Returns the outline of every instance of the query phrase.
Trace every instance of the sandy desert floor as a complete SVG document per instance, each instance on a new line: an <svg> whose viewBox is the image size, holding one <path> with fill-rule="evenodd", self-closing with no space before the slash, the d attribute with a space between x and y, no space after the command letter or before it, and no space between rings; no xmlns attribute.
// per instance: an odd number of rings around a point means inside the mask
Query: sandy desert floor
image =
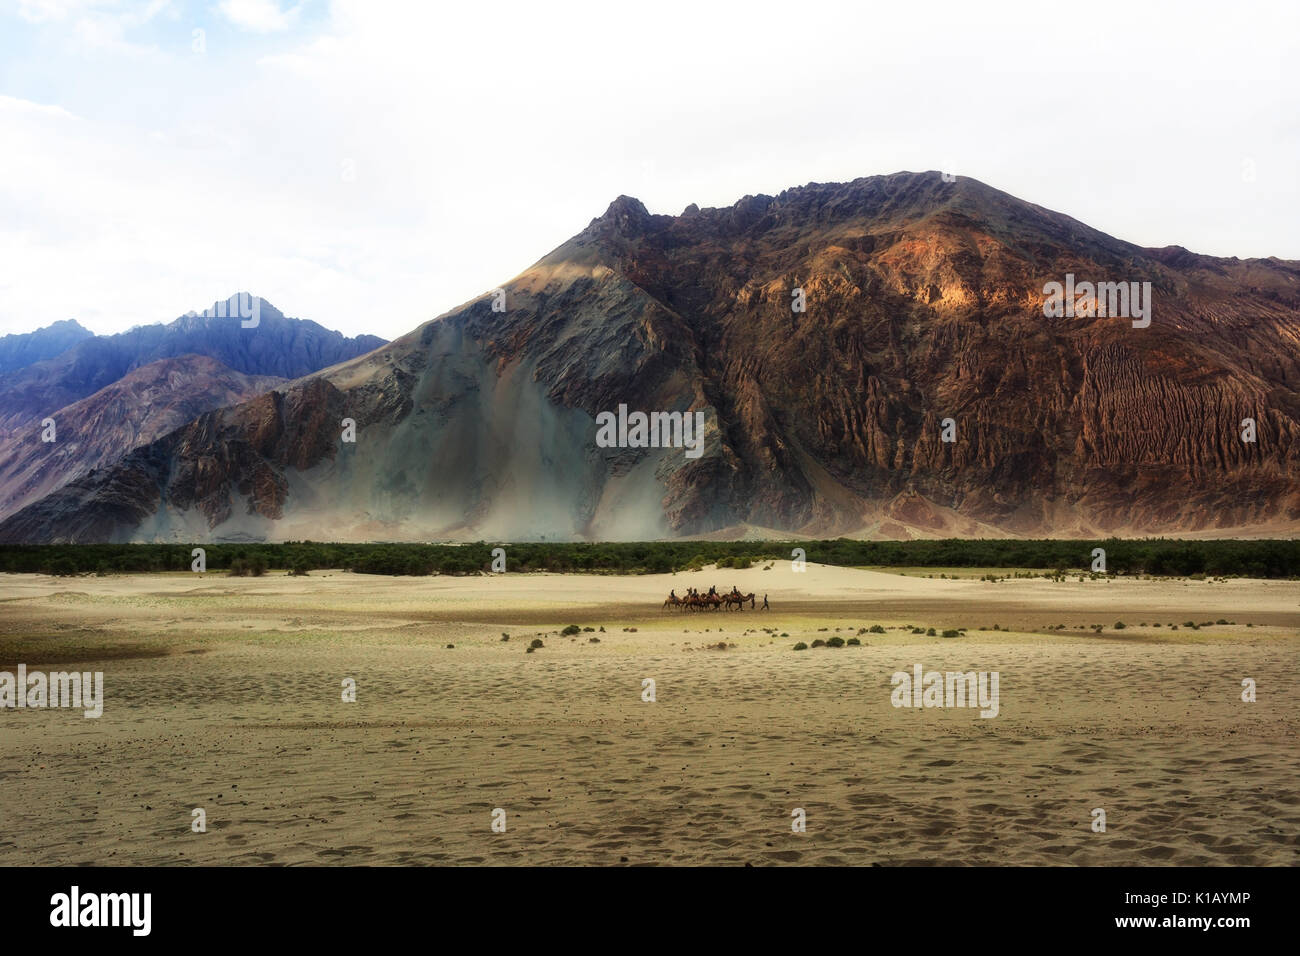
<svg viewBox="0 0 1300 956"><path fill-rule="evenodd" d="M0 575L0 669L103 671L106 701L99 720L68 709L0 709L0 864L1132 864L1300 864L1300 720L1300 586L1296 582L953 580L812 565L802 575L777 567L632 577L533 574L464 578L390 578L331 572L249 579L183 574L66 578ZM1000 714L987 720L975 710L892 707L891 674L927 669L999 672ZM659 609L667 589L711 585L769 594L774 610L686 615ZM834 635L861 639L861 646L791 650ZM913 635L910 626L968 629L959 639ZM1242 679L1257 681L1257 702L1242 702ZM791 832L794 809L806 811L807 832ZM342 701L343 679L356 680L356 703ZM207 832L192 832L193 809L206 812ZM505 833L492 832L493 809L505 810ZM1106 811L1106 833L1092 831L1095 808ZM655 680L655 702L642 701L645 678ZM562 637L565 624L597 629ZM1183 622L1233 621L1191 630Z"/></svg>

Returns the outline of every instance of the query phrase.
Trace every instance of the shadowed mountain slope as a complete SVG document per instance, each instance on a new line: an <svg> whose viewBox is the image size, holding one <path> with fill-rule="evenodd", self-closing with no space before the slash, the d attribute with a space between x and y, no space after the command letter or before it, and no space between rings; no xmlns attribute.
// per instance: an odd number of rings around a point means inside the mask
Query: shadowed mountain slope
<svg viewBox="0 0 1300 956"><path fill-rule="evenodd" d="M74 320L62 320L30 333L12 334L0 337L0 375L12 372L41 361L55 357L81 342L94 337L94 334Z"/></svg>

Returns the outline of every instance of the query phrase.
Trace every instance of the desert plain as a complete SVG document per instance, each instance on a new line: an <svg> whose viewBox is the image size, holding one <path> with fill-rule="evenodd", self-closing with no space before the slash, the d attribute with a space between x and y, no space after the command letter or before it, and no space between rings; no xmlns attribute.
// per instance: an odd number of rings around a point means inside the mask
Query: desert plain
<svg viewBox="0 0 1300 956"><path fill-rule="evenodd" d="M1300 583L1268 580L980 578L983 572L858 569L783 563L658 575L505 574L462 577L388 577L332 571L244 578L186 573L67 577L0 575L0 670L98 671L104 674L104 713L96 720L75 709L0 709L0 865L672 864L1023 865L1294 865L1300 862L1300 720ZM892 674L923 670L998 672L998 716L967 708L894 707ZM661 608L669 588L767 593L772 610L684 612ZM792 649L836 636L861 644ZM1243 701L1243 681L1254 681L1255 701ZM355 702L344 701L344 681L355 681Z"/></svg>

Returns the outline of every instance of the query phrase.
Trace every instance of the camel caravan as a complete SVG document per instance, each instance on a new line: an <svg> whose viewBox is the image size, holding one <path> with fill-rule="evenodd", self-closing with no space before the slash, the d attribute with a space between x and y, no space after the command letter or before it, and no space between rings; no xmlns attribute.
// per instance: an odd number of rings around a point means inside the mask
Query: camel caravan
<svg viewBox="0 0 1300 956"><path fill-rule="evenodd" d="M673 590L665 601L662 609L674 608L682 611L727 610L743 610L747 601L751 609L755 609L756 601L754 592L743 594L733 587L732 592L725 594L718 594L715 587L711 587L707 593L701 593L693 588L688 588L686 595L679 597ZM771 610L765 593L760 610Z"/></svg>

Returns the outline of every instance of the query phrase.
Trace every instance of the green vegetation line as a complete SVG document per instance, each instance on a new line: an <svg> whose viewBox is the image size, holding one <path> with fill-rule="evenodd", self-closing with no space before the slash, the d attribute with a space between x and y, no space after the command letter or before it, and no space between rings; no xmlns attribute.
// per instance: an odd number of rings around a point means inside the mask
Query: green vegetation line
<svg viewBox="0 0 1300 956"><path fill-rule="evenodd" d="M601 543L476 543L457 545L389 543L361 544L303 542L204 545L207 571L257 575L269 569L301 573L332 568L387 575L472 574L491 571L494 547L504 547L508 572L662 573L700 568L708 564L740 569L771 564L778 570L788 570L794 548L802 549L808 562L837 566L1023 568L1054 574L1090 569L1092 548L1105 548L1107 570L1112 574L1248 576L1266 578L1300 577L1300 540L1198 540L1146 539L1090 541L1078 540L968 540L956 539L883 542L838 539L789 542L728 542L680 541ZM0 572L67 574L190 571L194 544L94 544L68 545L0 546Z"/></svg>

